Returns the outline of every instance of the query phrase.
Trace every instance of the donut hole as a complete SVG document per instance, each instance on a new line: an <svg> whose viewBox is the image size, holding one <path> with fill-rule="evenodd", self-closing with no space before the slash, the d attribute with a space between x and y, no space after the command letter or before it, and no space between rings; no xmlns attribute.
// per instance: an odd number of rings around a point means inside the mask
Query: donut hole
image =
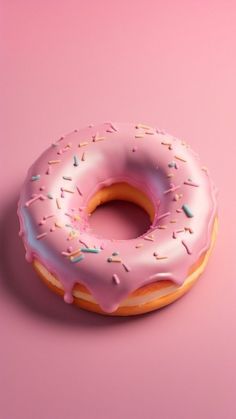
<svg viewBox="0 0 236 419"><path fill-rule="evenodd" d="M144 234L150 229L155 213L153 204L147 196L143 192L132 186L125 183L117 183L99 190L90 200L87 207L87 211L90 215L89 220L93 233L100 237L111 239L122 240L134 239Z"/></svg>

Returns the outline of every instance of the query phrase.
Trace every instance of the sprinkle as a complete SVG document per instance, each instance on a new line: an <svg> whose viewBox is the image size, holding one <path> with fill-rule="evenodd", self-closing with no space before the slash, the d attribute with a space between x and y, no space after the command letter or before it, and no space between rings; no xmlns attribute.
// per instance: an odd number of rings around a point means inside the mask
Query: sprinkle
<svg viewBox="0 0 236 419"><path fill-rule="evenodd" d="M49 199L53 199L53 195L50 193L48 193L47 196Z"/></svg>
<svg viewBox="0 0 236 419"><path fill-rule="evenodd" d="M148 135L154 135L155 133L151 131L146 131L145 134Z"/></svg>
<svg viewBox="0 0 236 419"><path fill-rule="evenodd" d="M85 154L86 156L85 152L83 152L81 160L84 161L85 161Z"/></svg>
<svg viewBox="0 0 236 419"><path fill-rule="evenodd" d="M183 162L186 162L186 160L181 157L177 155L174 156L174 157L179 160Z"/></svg>
<svg viewBox="0 0 236 419"><path fill-rule="evenodd" d="M157 221L158 221L170 215L170 212L167 212L157 217Z"/></svg>
<svg viewBox="0 0 236 419"><path fill-rule="evenodd" d="M50 175L51 173L51 166L48 166L46 173L46 175Z"/></svg>
<svg viewBox="0 0 236 419"><path fill-rule="evenodd" d="M107 260L107 262L110 262L108 263L113 262L120 263L121 261L121 259L119 258L108 257Z"/></svg>
<svg viewBox="0 0 236 419"><path fill-rule="evenodd" d="M99 253L100 251L100 249L98 248L81 248L81 250L80 248L81 252L90 253Z"/></svg>
<svg viewBox="0 0 236 419"><path fill-rule="evenodd" d="M62 155L63 151L64 150L60 149L59 150L57 153L58 155Z"/></svg>
<svg viewBox="0 0 236 419"><path fill-rule="evenodd" d="M61 188L61 191L64 192L70 193L72 194L75 192L73 191L65 188Z"/></svg>
<svg viewBox="0 0 236 419"><path fill-rule="evenodd" d="M140 248L144 245L141 243L140 243L136 245L135 248Z"/></svg>
<svg viewBox="0 0 236 419"><path fill-rule="evenodd" d="M53 164L57 164L61 162L61 160L52 160L48 161L49 166L50 165Z"/></svg>
<svg viewBox="0 0 236 419"><path fill-rule="evenodd" d="M76 263L79 262L84 259L84 256L82 255L77 256L79 257L75 257L70 259L72 263Z"/></svg>
<svg viewBox="0 0 236 419"><path fill-rule="evenodd" d="M187 204L184 204L182 207L182 208L185 213L187 217L192 218L194 216L191 210Z"/></svg>
<svg viewBox="0 0 236 419"><path fill-rule="evenodd" d="M134 136L136 137L134 138L144 138L144 135L140 134L138 134Z"/></svg>
<svg viewBox="0 0 236 419"><path fill-rule="evenodd" d="M45 233L40 234L36 237L37 239L38 240L45 237L47 235L46 231Z"/></svg>
<svg viewBox="0 0 236 419"><path fill-rule="evenodd" d="M94 139L92 141L94 142L101 141L105 139L105 137L101 136L103 137L99 137L99 135L97 132L92 138Z"/></svg>
<svg viewBox="0 0 236 419"><path fill-rule="evenodd" d="M173 161L169 163L168 166L168 167L178 169L178 166L176 162Z"/></svg>
<svg viewBox="0 0 236 419"><path fill-rule="evenodd" d="M118 130L111 122L110 124L111 128L115 131L119 131Z"/></svg>
<svg viewBox="0 0 236 419"><path fill-rule="evenodd" d="M40 175L39 174L37 175L33 175L31 178L32 181L36 181L40 179Z"/></svg>
<svg viewBox="0 0 236 419"><path fill-rule="evenodd" d="M55 226L53 226L50 228L50 232L54 232L55 230Z"/></svg>
<svg viewBox="0 0 236 419"><path fill-rule="evenodd" d="M199 184L189 181L185 181L184 184L187 185L195 187L199 187Z"/></svg>
<svg viewBox="0 0 236 419"><path fill-rule="evenodd" d="M170 223L176 223L178 221L176 220L170 220Z"/></svg>
<svg viewBox="0 0 236 419"><path fill-rule="evenodd" d="M132 150L134 152L136 152L138 148L136 147L138 146L134 146Z"/></svg>
<svg viewBox="0 0 236 419"><path fill-rule="evenodd" d="M168 174L166 174L168 175L165 177L170 178L174 177L174 174L172 173Z"/></svg>
<svg viewBox="0 0 236 419"><path fill-rule="evenodd" d="M163 145L172 146L172 144L171 143L162 141L161 144Z"/></svg>
<svg viewBox="0 0 236 419"><path fill-rule="evenodd" d="M156 227L159 229L165 229L168 227L165 225L160 225Z"/></svg>
<svg viewBox="0 0 236 419"><path fill-rule="evenodd" d="M190 232L188 233L193 234L193 229L189 227L185 227L184 230Z"/></svg>
<svg viewBox="0 0 236 419"><path fill-rule="evenodd" d="M119 254L120 253L116 251L112 253L112 256L118 256Z"/></svg>
<svg viewBox="0 0 236 419"><path fill-rule="evenodd" d="M121 284L120 283L120 280L117 274L113 274L112 278L114 283L117 285Z"/></svg>
<svg viewBox="0 0 236 419"><path fill-rule="evenodd" d="M163 194L167 194L171 192L173 192L180 188L181 185L176 185L178 186L174 186L170 188L163 192Z"/></svg>
<svg viewBox="0 0 236 419"><path fill-rule="evenodd" d="M73 158L74 160L74 164L73 164L76 168L79 164L79 161L77 156L75 154Z"/></svg>
<svg viewBox="0 0 236 419"><path fill-rule="evenodd" d="M54 225L56 226L54 227L60 228L64 227L63 226L61 223L57 222L56 221Z"/></svg>
<svg viewBox="0 0 236 419"><path fill-rule="evenodd" d="M156 256L157 261L158 260L162 260L167 259L169 258L166 256Z"/></svg>
<svg viewBox="0 0 236 419"><path fill-rule="evenodd" d="M149 130L153 129L153 128L145 124L140 123L136 125L135 128L137 129L141 128Z"/></svg>
<svg viewBox="0 0 236 419"><path fill-rule="evenodd" d="M56 147L60 144L54 143L52 143L51 145L52 147Z"/></svg>
<svg viewBox="0 0 236 419"><path fill-rule="evenodd" d="M82 196L83 195L79 187L77 186L76 186L78 193Z"/></svg>
<svg viewBox="0 0 236 419"><path fill-rule="evenodd" d="M176 209L177 214L178 213L181 213L182 211L182 209Z"/></svg>
<svg viewBox="0 0 236 419"><path fill-rule="evenodd" d="M131 270L129 266L124 263L122 263L122 265L126 271L126 272L130 272L130 270Z"/></svg>
<svg viewBox="0 0 236 419"><path fill-rule="evenodd" d="M83 142L79 143L78 147L82 147L87 145L90 144L86 141L87 142Z"/></svg>
<svg viewBox="0 0 236 419"><path fill-rule="evenodd" d="M106 132L109 133L113 133L114 131L110 129L107 129Z"/></svg>
<svg viewBox="0 0 236 419"><path fill-rule="evenodd" d="M26 207L28 207L34 202L39 199L42 200L43 198L43 196L39 194L37 195L35 195L32 199L28 200L25 204Z"/></svg>
<svg viewBox="0 0 236 419"><path fill-rule="evenodd" d="M203 171L207 173L208 175L209 171L208 168L204 166L200 169Z"/></svg>
<svg viewBox="0 0 236 419"><path fill-rule="evenodd" d="M56 202L58 210L59 209L61 209L61 206L59 198L56 198Z"/></svg>
<svg viewBox="0 0 236 419"><path fill-rule="evenodd" d="M147 235L143 237L144 239L150 241L154 241L153 235Z"/></svg>
<svg viewBox="0 0 236 419"><path fill-rule="evenodd" d="M188 246L184 240L181 241L181 242L185 248L188 254L191 255L192 252L191 251Z"/></svg>
<svg viewBox="0 0 236 419"><path fill-rule="evenodd" d="M178 201L180 199L180 195L179 194L175 194L173 199L174 201Z"/></svg>
<svg viewBox="0 0 236 419"><path fill-rule="evenodd" d="M64 181L65 180L72 181L72 177L68 176L63 176Z"/></svg>

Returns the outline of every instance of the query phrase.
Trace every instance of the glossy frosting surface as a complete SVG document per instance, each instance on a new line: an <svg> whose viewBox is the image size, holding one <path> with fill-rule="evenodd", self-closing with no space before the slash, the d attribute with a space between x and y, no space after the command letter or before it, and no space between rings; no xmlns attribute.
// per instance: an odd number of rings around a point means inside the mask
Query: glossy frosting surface
<svg viewBox="0 0 236 419"><path fill-rule="evenodd" d="M72 292L74 284L78 282L86 286L103 310L109 312L116 310L122 300L139 287L158 280L169 279L181 285L186 278L192 266L210 246L212 228L216 213L216 205L215 190L206 168L201 165L198 157L185 142L179 140L157 129L138 123L106 123L96 126L91 126L71 133L61 138L47 149L30 168L21 192L18 210L27 259L31 262L35 257L52 273L59 279L65 290L65 302L73 302ZM96 237L90 229L88 215L86 209L90 198L100 189L120 182L125 182L143 191L153 203L155 210L155 216L149 231L136 239L124 240L113 240Z"/></svg>

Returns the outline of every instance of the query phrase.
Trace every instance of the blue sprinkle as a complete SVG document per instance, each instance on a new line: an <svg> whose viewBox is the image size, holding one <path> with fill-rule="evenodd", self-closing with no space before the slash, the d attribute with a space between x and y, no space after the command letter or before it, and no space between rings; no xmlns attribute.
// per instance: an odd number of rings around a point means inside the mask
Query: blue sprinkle
<svg viewBox="0 0 236 419"><path fill-rule="evenodd" d="M84 256L82 255L80 255L76 257L71 259L71 262L75 263L80 262L83 258L84 260Z"/></svg>
<svg viewBox="0 0 236 419"><path fill-rule="evenodd" d="M53 199L53 197L51 193L48 193L47 196L49 199Z"/></svg>
<svg viewBox="0 0 236 419"><path fill-rule="evenodd" d="M97 248L81 248L80 250L85 253L99 253L101 250Z"/></svg>
<svg viewBox="0 0 236 419"><path fill-rule="evenodd" d="M74 157L74 165L76 168L79 164L79 161L77 156L75 154Z"/></svg>
<svg viewBox="0 0 236 419"><path fill-rule="evenodd" d="M35 175L31 177L31 179L32 181L36 181L40 179L40 175Z"/></svg>
<svg viewBox="0 0 236 419"><path fill-rule="evenodd" d="M112 253L112 256L118 256L119 254L120 253L116 251Z"/></svg>
<svg viewBox="0 0 236 419"><path fill-rule="evenodd" d="M182 207L183 210L188 217L191 218L194 216L191 210L187 204L184 204Z"/></svg>

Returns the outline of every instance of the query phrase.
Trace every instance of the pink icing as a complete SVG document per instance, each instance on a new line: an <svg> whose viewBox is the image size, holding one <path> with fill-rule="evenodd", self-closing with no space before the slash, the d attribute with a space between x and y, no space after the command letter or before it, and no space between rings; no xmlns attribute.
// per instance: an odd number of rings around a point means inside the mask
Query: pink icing
<svg viewBox="0 0 236 419"><path fill-rule="evenodd" d="M215 189L206 170L200 166L198 157L185 143L157 129L146 127L141 124L115 123L105 123L73 132L61 138L44 152L30 168L21 192L18 209L22 234L26 250L26 258L30 263L35 257L60 280L65 292L65 301L69 303L73 302L72 292L74 285L78 282L86 286L103 310L107 312L115 311L123 299L136 289L154 281L169 279L180 285L184 282L191 267L210 246L211 236L216 210L216 198ZM86 209L87 202L96 191L117 182L126 182L142 190L153 202L155 209L155 217L149 231L142 236L132 240L112 240L96 237L90 229ZM69 258L67 255L82 247L82 257ZM109 262L110 258L120 258L120 263Z"/></svg>

